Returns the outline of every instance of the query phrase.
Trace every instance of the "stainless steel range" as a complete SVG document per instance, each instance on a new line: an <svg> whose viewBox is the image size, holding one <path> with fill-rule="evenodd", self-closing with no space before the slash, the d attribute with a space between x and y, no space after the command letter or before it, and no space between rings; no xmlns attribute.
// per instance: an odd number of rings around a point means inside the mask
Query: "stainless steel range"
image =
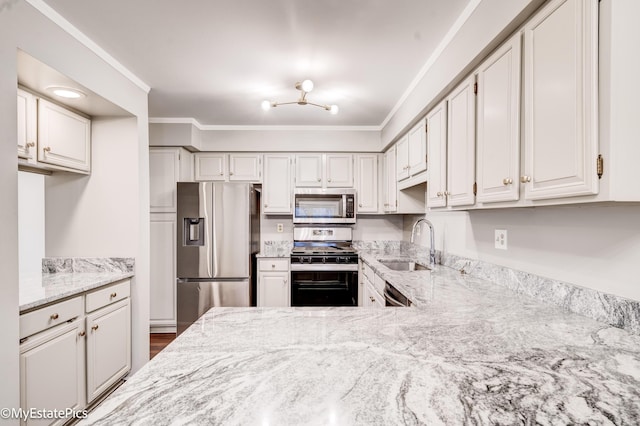
<svg viewBox="0 0 640 426"><path fill-rule="evenodd" d="M352 248L352 229L348 227L295 227L294 232L294 246L291 256L291 306L357 306L358 294L358 256L356 250Z"/></svg>

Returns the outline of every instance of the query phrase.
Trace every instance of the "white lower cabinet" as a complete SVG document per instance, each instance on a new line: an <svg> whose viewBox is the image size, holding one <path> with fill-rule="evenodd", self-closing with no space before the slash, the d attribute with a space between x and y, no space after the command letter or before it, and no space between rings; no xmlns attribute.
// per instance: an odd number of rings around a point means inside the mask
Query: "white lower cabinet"
<svg viewBox="0 0 640 426"><path fill-rule="evenodd" d="M175 254L176 246L176 219L175 214L158 213L151 214L150 229L150 262L152 266L150 273L150 325L153 332L175 332L176 322L176 279Z"/></svg>
<svg viewBox="0 0 640 426"><path fill-rule="evenodd" d="M20 315L20 405L23 410L34 408L41 410L83 410L129 372L131 365L130 281L124 280L61 302L55 303ZM21 424L64 424L68 419L31 419Z"/></svg>
<svg viewBox="0 0 640 426"><path fill-rule="evenodd" d="M290 285L289 258L261 258L258 262L257 303L257 307L286 307L290 306Z"/></svg>
<svg viewBox="0 0 640 426"><path fill-rule="evenodd" d="M384 280L373 272L370 266L360 261L359 276L359 291L358 306L370 308L381 308L385 307L385 300L381 293L379 292L374 283L379 282L384 282Z"/></svg>
<svg viewBox="0 0 640 426"><path fill-rule="evenodd" d="M20 347L20 406L25 410L32 408L51 410L82 410L85 406L85 374L84 321L76 319L71 322L59 325L28 338ZM21 423L30 425L49 424L63 424L67 419L54 420L50 419L33 419Z"/></svg>
<svg viewBox="0 0 640 426"><path fill-rule="evenodd" d="M86 321L87 337L87 354L86 358L87 368L87 400L89 404L120 379L131 369L131 325L130 302L127 298L119 302L107 306L87 315Z"/></svg>

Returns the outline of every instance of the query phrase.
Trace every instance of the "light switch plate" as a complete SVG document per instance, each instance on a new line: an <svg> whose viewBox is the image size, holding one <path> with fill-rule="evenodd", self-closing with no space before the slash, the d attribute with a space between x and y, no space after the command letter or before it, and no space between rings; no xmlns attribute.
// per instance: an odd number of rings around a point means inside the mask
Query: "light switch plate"
<svg viewBox="0 0 640 426"><path fill-rule="evenodd" d="M495 235L494 239L495 243L495 248L498 249L507 250L507 230L502 230L496 229L495 231Z"/></svg>
<svg viewBox="0 0 640 426"><path fill-rule="evenodd" d="M282 223L278 223L276 226L277 230L278 233L282 233L284 230L283 224Z"/></svg>

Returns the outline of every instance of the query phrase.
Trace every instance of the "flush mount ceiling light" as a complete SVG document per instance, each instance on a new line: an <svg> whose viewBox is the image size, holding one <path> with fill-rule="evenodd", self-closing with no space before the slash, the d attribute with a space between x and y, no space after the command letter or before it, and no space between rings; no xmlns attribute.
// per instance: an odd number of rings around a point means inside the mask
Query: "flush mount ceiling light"
<svg viewBox="0 0 640 426"><path fill-rule="evenodd" d="M306 95L313 90L314 86L313 82L307 79L301 82L297 82L294 87L301 92L300 98L296 101L286 102L273 102L275 101L264 100L261 105L263 110L267 111L280 105L296 104L301 105L311 105L319 107L324 109L328 111L334 115L338 113L339 109L337 105L323 105L311 102L306 99Z"/></svg>
<svg viewBox="0 0 640 426"><path fill-rule="evenodd" d="M79 90L74 88L59 86L50 86L45 89L51 92L55 95L63 98L70 99L77 99L86 97L86 94Z"/></svg>

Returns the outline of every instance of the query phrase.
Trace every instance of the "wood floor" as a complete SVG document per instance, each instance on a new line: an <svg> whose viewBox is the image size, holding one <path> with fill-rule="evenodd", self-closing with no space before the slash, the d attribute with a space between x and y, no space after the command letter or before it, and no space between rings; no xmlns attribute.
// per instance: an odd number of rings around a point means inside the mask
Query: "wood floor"
<svg viewBox="0 0 640 426"><path fill-rule="evenodd" d="M170 343L176 338L176 333L150 333L150 360L161 351Z"/></svg>

